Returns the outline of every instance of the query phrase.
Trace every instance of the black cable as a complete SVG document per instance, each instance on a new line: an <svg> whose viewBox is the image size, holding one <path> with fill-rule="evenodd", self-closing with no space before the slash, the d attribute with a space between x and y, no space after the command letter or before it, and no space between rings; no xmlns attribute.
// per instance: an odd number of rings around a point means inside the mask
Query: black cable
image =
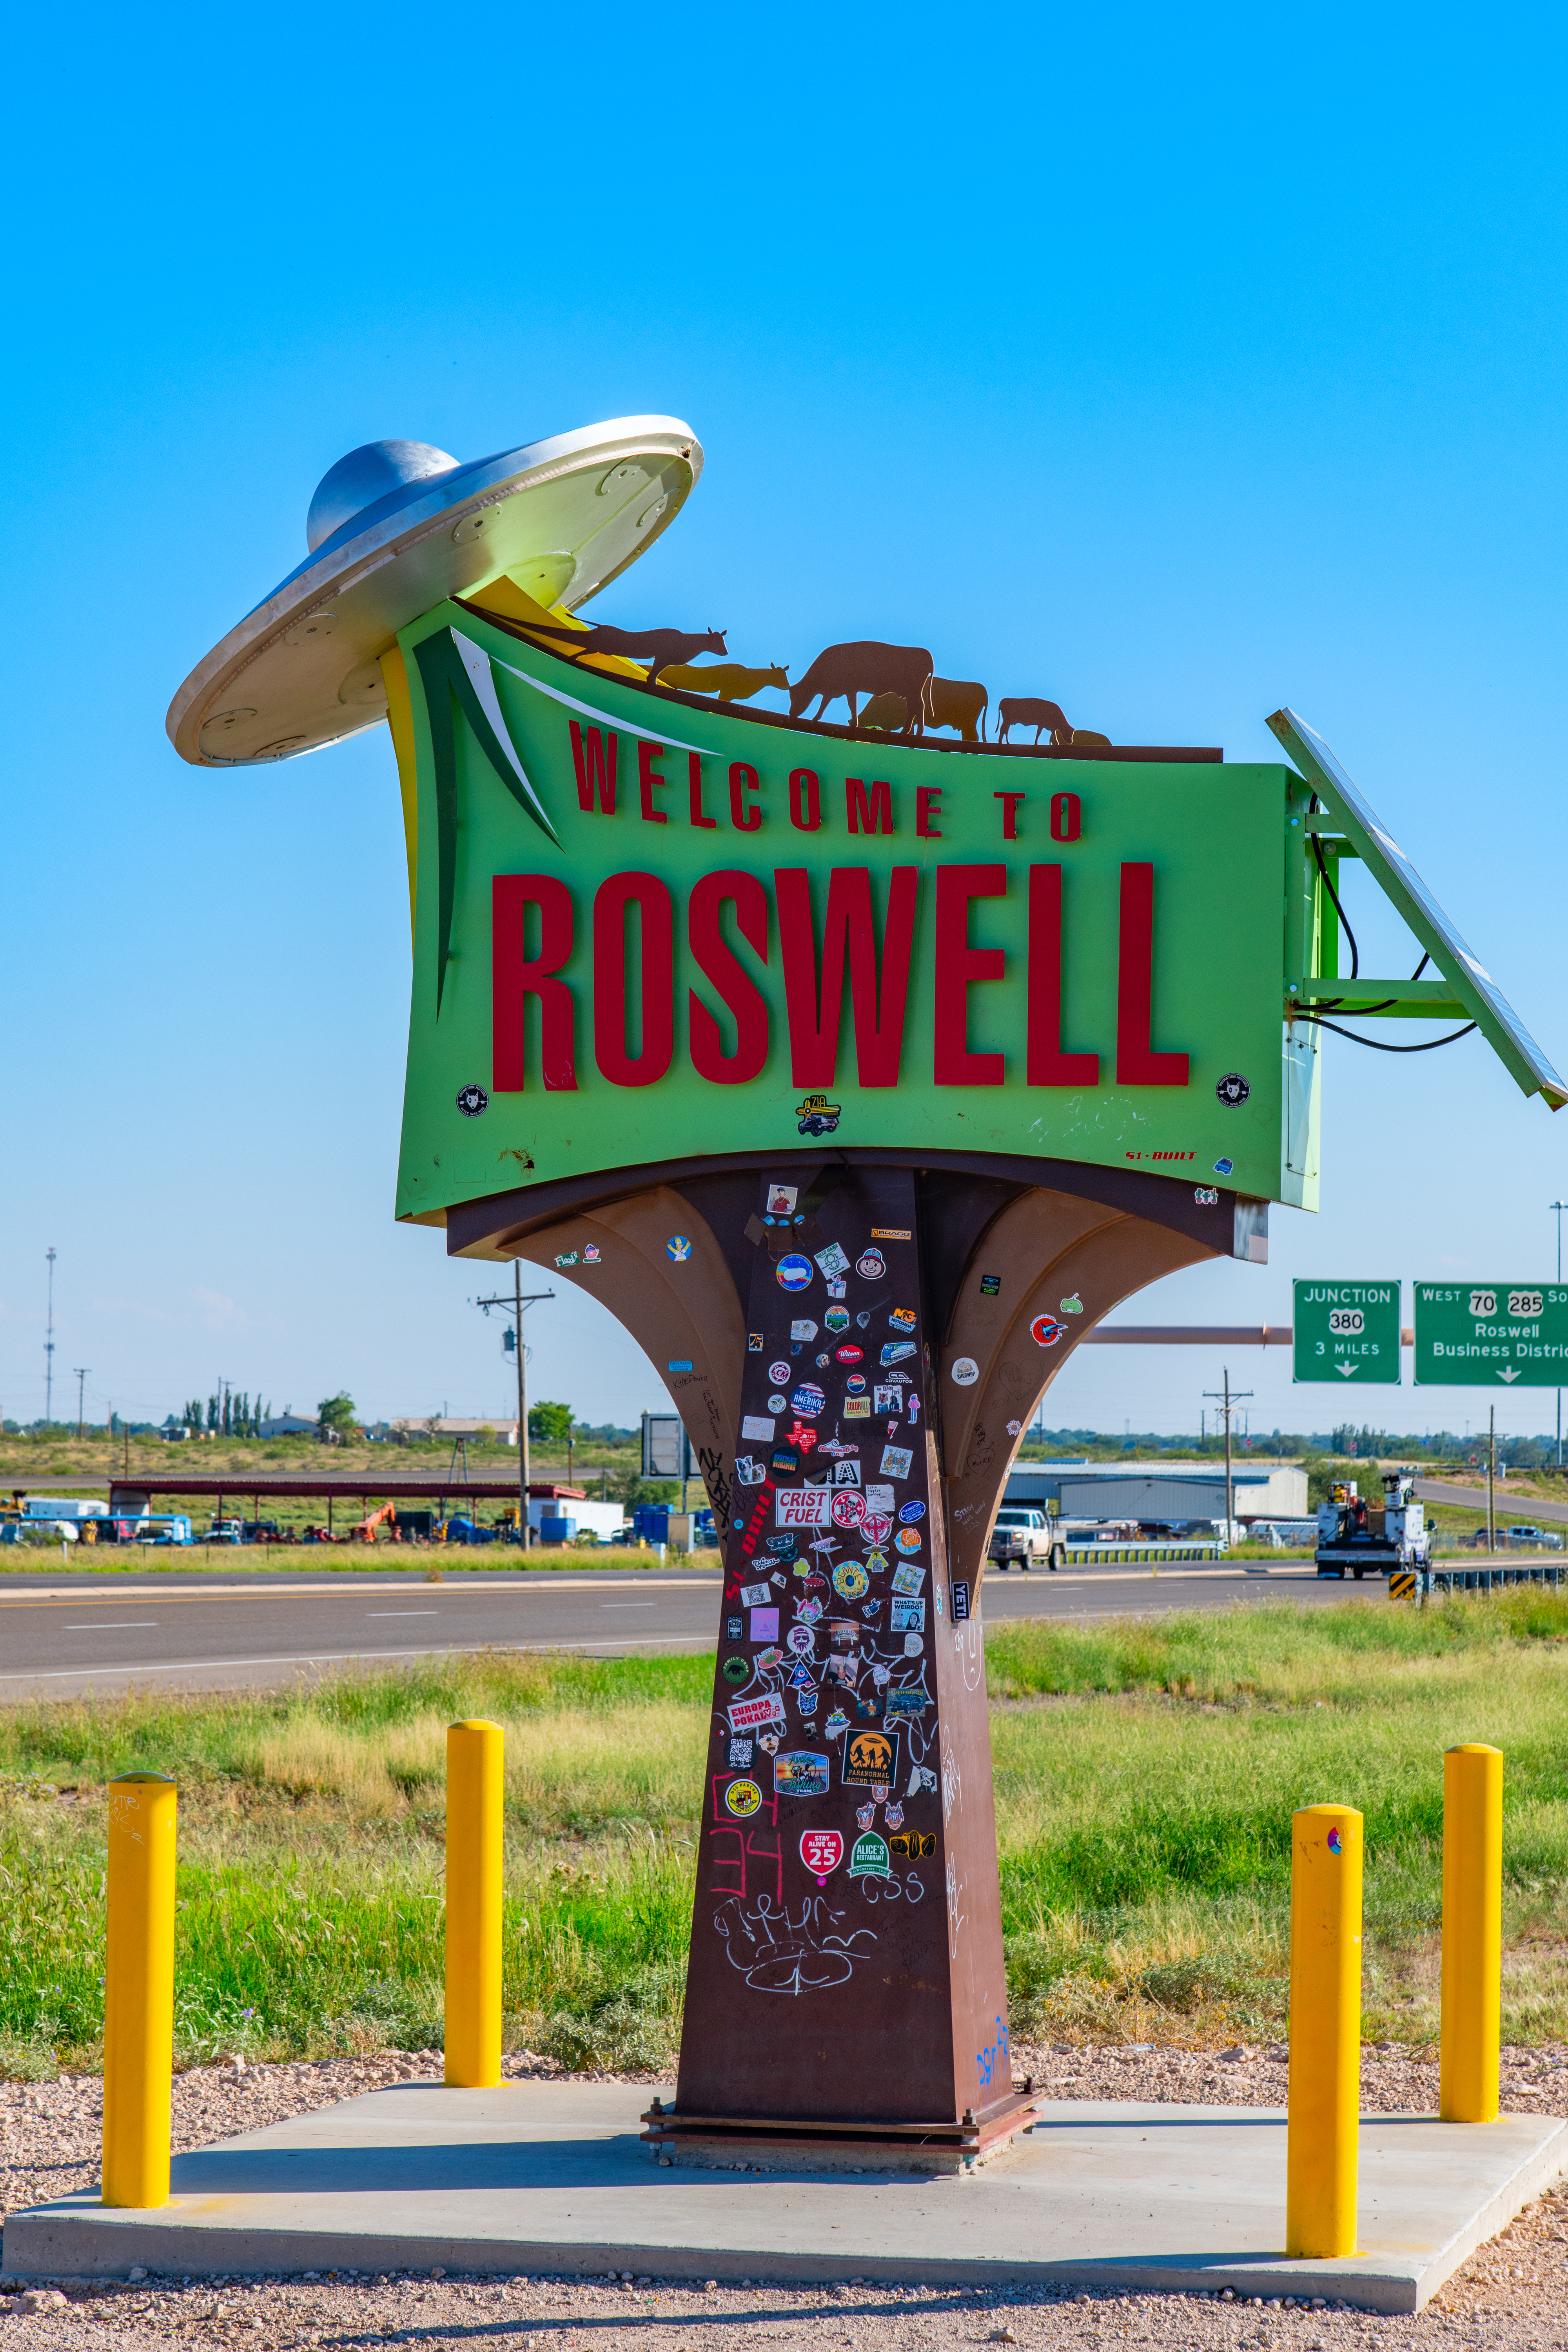
<svg viewBox="0 0 1568 2352"><path fill-rule="evenodd" d="M1429 951L1425 953L1411 977L1412 982L1418 980L1422 972L1431 960Z"/></svg>
<svg viewBox="0 0 1568 2352"><path fill-rule="evenodd" d="M1351 947L1352 965L1349 978L1353 981L1359 974L1359 949L1354 935L1332 884L1329 879L1319 836L1314 833L1310 837L1317 864L1322 879Z"/></svg>
<svg viewBox="0 0 1568 2352"><path fill-rule="evenodd" d="M1303 1012L1289 1017L1312 1022L1370 1049L1395 1053L1413 1053L1435 1049L1458 1041L1479 1025L1473 1021L1447 1035L1421 1044L1407 1045L1394 1045L1363 1036L1315 1013Z"/></svg>

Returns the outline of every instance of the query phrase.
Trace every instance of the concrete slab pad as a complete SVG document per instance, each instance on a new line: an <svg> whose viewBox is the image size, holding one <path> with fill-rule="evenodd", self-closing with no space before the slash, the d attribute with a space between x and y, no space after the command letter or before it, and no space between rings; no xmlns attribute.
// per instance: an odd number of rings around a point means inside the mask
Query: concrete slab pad
<svg viewBox="0 0 1568 2352"><path fill-rule="evenodd" d="M1423 2115L1371 2115L1361 2133L1362 2252L1333 2263L1284 2257L1285 2121L1282 2110L1047 2101L1038 2124L1005 2156L972 2177L946 2179L701 2170L656 2163L638 2137L647 2092L631 2084L526 2083L477 2093L430 2083L395 2085L175 2158L172 2204L155 2211L106 2210L88 2192L9 2215L4 2228L4 2270L28 2277L122 2274L134 2264L163 2275L337 2268L583 2273L626 2269L664 2276L993 2284L1048 2281L1116 2291L1234 2287L1238 2294L1325 2295L1386 2311L1415 2311L1471 2252L1568 2166L1568 2124L1531 2115L1484 2126L1445 2126Z"/></svg>

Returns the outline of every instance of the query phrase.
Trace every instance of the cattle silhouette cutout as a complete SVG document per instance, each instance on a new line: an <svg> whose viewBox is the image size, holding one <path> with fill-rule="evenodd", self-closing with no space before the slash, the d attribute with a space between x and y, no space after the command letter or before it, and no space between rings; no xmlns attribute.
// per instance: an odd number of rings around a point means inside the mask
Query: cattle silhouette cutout
<svg viewBox="0 0 1568 2352"><path fill-rule="evenodd" d="M857 722L861 730L895 733L904 732L908 725L908 706L902 695L881 691L871 698Z"/></svg>
<svg viewBox="0 0 1568 2352"><path fill-rule="evenodd" d="M927 726L957 730L965 741L985 740L984 720L989 698L985 686L976 681L953 681L931 676L926 682L924 696L924 716Z"/></svg>
<svg viewBox="0 0 1568 2352"><path fill-rule="evenodd" d="M755 669L737 664L716 664L702 667L679 663L658 670L655 682L662 687L691 694L716 697L721 704L747 699L768 687L788 691L787 666L775 665Z"/></svg>
<svg viewBox="0 0 1568 2352"><path fill-rule="evenodd" d="M1049 730L1052 743L1059 748L1068 746L1073 739L1073 730L1058 705L1047 699L1029 698L1003 698L998 704L998 742L1007 742L1011 728L1034 726L1037 745L1043 730Z"/></svg>
<svg viewBox="0 0 1568 2352"><path fill-rule="evenodd" d="M700 653L727 654L726 632L687 633L672 629L630 630L603 624L586 630L556 633L536 625L530 630L533 636L549 640L554 648L572 656L611 655L645 662L654 676L668 666L689 663Z"/></svg>
<svg viewBox="0 0 1568 2352"><path fill-rule="evenodd" d="M809 715L819 719L829 703L841 698L848 702L850 725L858 724L858 697L889 693L902 696L906 708L906 726L916 734L923 731L922 703L925 682L934 669L933 658L927 649L865 640L830 646L817 656L802 679L789 688L790 717L800 718L814 697L818 698L817 709Z"/></svg>

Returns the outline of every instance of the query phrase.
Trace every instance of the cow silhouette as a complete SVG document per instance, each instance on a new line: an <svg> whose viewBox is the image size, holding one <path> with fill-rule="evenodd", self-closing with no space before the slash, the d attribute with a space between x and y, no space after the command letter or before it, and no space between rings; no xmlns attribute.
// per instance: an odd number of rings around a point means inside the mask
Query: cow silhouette
<svg viewBox="0 0 1568 2352"><path fill-rule="evenodd" d="M958 729L965 741L984 740L984 715L988 706L988 692L982 683L973 681L952 681L931 676L925 684L924 716L928 726Z"/></svg>
<svg viewBox="0 0 1568 2352"><path fill-rule="evenodd" d="M1047 699L1026 698L1004 698L998 704L998 743L1007 741L1011 728L1033 726L1037 746L1043 730L1048 729L1053 745L1065 747L1072 742L1073 731L1058 705Z"/></svg>
<svg viewBox="0 0 1568 2352"><path fill-rule="evenodd" d="M750 698L769 686L788 691L787 667L775 665L763 668L750 668L738 664L717 664L703 667L677 663L657 672L656 684L689 694L716 696L721 704Z"/></svg>
<svg viewBox="0 0 1568 2352"><path fill-rule="evenodd" d="M652 676L669 666L687 663L700 653L727 654L726 632L687 633L672 629L628 630L605 624L584 631L556 632L534 625L530 634L551 640L561 651L578 657L584 654L612 655L647 663Z"/></svg>
<svg viewBox="0 0 1568 2352"><path fill-rule="evenodd" d="M927 649L867 641L857 641L828 646L817 656L802 679L789 688L790 716L799 718L815 695L819 702L812 717L819 719L828 704L841 697L847 701L852 727L858 723L858 697L889 693L902 696L906 706L906 726L916 735L923 730L922 704L924 686L935 665Z"/></svg>
<svg viewBox="0 0 1568 2352"><path fill-rule="evenodd" d="M857 723L862 730L874 730L891 734L904 732L908 725L908 707L903 695L884 691L874 695L867 704Z"/></svg>

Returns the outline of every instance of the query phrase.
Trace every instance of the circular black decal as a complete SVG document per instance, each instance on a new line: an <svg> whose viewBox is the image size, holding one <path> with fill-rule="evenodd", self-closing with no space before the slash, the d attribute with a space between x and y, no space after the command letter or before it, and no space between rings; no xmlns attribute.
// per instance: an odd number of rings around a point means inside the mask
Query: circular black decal
<svg viewBox="0 0 1568 2352"><path fill-rule="evenodd" d="M1221 1078L1215 1088L1216 1096L1221 1104L1233 1108L1247 1102L1250 1093L1249 1082L1239 1073L1229 1073Z"/></svg>
<svg viewBox="0 0 1568 2352"><path fill-rule="evenodd" d="M489 1096L483 1087L476 1084L471 1084L460 1088L456 1097L458 1108L465 1117L473 1118L480 1115L488 1108Z"/></svg>
<svg viewBox="0 0 1568 2352"><path fill-rule="evenodd" d="M721 1670L724 1678L734 1685L749 1680L751 1671L749 1663L744 1657L731 1656L724 1661Z"/></svg>

